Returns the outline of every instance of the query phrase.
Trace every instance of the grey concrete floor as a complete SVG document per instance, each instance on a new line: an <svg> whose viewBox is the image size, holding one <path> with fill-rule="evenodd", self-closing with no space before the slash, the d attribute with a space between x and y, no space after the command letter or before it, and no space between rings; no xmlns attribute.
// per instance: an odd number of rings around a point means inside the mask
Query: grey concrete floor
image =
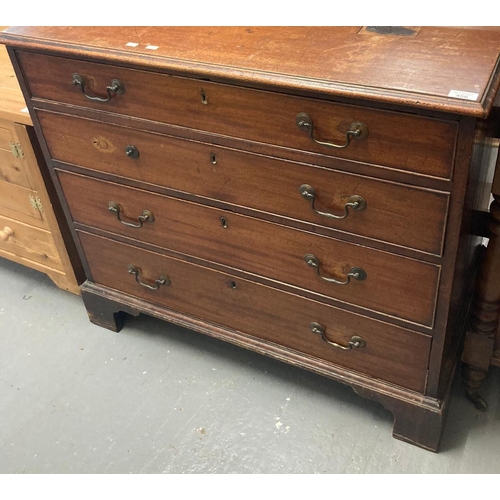
<svg viewBox="0 0 500 500"><path fill-rule="evenodd" d="M440 454L431 453L391 438L393 416L378 403L360 398L350 388L311 373L146 316L131 319L118 335L89 323L81 298L58 289L45 275L0 258L0 473L321 473L500 473L500 370L493 368L482 392L491 407L487 413L479 413L463 396L457 376Z"/></svg>

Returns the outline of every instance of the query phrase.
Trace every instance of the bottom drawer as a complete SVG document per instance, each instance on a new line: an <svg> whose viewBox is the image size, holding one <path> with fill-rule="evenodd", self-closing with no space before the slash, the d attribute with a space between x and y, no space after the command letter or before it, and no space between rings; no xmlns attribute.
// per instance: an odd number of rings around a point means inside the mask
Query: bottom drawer
<svg viewBox="0 0 500 500"><path fill-rule="evenodd" d="M247 334L332 363L415 391L424 392L431 341L429 336L365 317L286 292L211 269L79 231L79 235L94 282L191 316ZM347 347L354 336L363 338L364 346L345 350L329 344L326 340ZM317 324L313 332L310 323Z"/></svg>
<svg viewBox="0 0 500 500"><path fill-rule="evenodd" d="M23 258L42 264L53 269L61 270L63 269L61 261L51 233L45 230L31 226L7 217L0 215L0 249Z"/></svg>

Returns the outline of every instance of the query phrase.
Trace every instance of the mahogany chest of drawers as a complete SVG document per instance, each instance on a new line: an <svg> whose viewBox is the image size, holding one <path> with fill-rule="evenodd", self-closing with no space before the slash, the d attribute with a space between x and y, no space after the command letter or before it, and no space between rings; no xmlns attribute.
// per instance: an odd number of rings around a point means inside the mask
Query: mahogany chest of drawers
<svg viewBox="0 0 500 500"><path fill-rule="evenodd" d="M419 28L393 31L373 28L113 28L10 28L2 37L10 52L88 275L81 292L91 321L113 330L122 328L123 313L150 314L293 364L351 385L358 394L378 400L395 414L394 437L437 451L466 316L477 237L471 236L470 217L483 183L482 147L489 114L499 85L500 29Z"/></svg>

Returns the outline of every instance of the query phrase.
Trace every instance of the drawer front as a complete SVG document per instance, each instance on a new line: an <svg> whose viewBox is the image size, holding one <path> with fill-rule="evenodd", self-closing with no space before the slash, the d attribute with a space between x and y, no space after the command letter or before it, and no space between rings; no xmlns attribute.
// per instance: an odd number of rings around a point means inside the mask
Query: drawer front
<svg viewBox="0 0 500 500"><path fill-rule="evenodd" d="M52 236L50 232L22 223L4 216L0 214L0 249L10 253L42 264L53 269L63 270L62 265Z"/></svg>
<svg viewBox="0 0 500 500"><path fill-rule="evenodd" d="M176 125L227 136L245 139L297 150L382 165L395 169L444 178L451 176L457 130L457 123L398 113L388 112L312 99L227 85L56 57L20 52L19 59L28 82L32 96ZM354 123L363 123L367 128L367 136L363 140L352 139L347 147L342 149L318 144L311 139L307 130L300 129L297 124L297 115L307 113L313 122L313 138L339 145L346 144L346 135ZM76 71L85 81L84 90L92 95L107 96L106 89L116 79L123 84L124 93L112 95L108 102L98 102L85 97L80 86L74 86L72 76Z"/></svg>
<svg viewBox="0 0 500 500"><path fill-rule="evenodd" d="M416 391L424 392L428 358L431 340L428 336L350 313L294 295L223 273L116 242L80 231L79 236L95 282L178 312L194 316L294 350ZM352 336L360 336L366 341L366 347L344 351L327 344L320 335L311 331L310 324L314 322L323 326L326 339L347 346ZM128 267L131 263L140 270L137 280L154 287L159 286L158 290L151 290L137 283L133 274L129 274ZM158 285L154 282L162 275L167 275L170 285Z"/></svg>
<svg viewBox="0 0 500 500"><path fill-rule="evenodd" d="M37 219L42 219L42 215L36 205L37 204L32 202L37 199L37 195L35 191L3 181L0 181L0 206L22 214L30 216Z"/></svg>
<svg viewBox="0 0 500 500"><path fill-rule="evenodd" d="M158 185L278 215L356 234L439 255L441 254L448 203L448 194L403 185L262 156L115 126L69 116L39 111L38 114L52 158L61 161L135 180ZM350 208L346 219L336 219L318 214L315 210L341 217L346 213L346 204L352 202L353 196L361 196L366 203L366 209L354 211ZM314 200L304 198L298 189L305 185L312 187L316 196ZM137 158L128 157L125 152L131 144L140 152Z"/></svg>
<svg viewBox="0 0 500 500"><path fill-rule="evenodd" d="M427 326L432 326L439 278L439 267L434 265L264 221L169 197L65 172L58 173L73 219L78 222L183 253L287 283L326 296ZM120 216L125 223L140 224L139 218L145 209L154 215L154 222L144 222L141 228L133 228L120 223L115 212L108 210L110 201L120 206ZM368 276L365 280L352 279L345 285L328 282L317 274L343 282L352 268L362 268ZM305 257L309 254L315 255L319 261L319 269L307 265Z"/></svg>
<svg viewBox="0 0 500 500"><path fill-rule="evenodd" d="M31 188L22 159L13 153L12 146L16 147L18 143L11 130L13 124L0 120L0 180L6 182L28 188Z"/></svg>

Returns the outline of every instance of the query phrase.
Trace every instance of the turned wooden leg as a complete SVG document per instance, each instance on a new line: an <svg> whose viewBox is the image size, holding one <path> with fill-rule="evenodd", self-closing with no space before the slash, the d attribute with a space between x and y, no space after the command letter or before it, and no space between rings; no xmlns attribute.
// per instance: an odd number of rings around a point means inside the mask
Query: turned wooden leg
<svg viewBox="0 0 500 500"><path fill-rule="evenodd" d="M483 411L487 409L487 403L479 396L479 390L485 379L489 369L491 357L494 349L494 338L499 325L500 305L500 195L494 194L494 200L491 205L488 227L490 235L489 243L479 269L477 278L475 296L471 312L470 322L466 335L462 357L463 367L462 376L466 394L478 409Z"/></svg>
<svg viewBox="0 0 500 500"><path fill-rule="evenodd" d="M140 313L139 312L92 292L87 285L87 283L83 283L81 291L82 298L87 311L88 315L91 322L97 325L115 332L118 332L122 329L127 313L136 316Z"/></svg>

